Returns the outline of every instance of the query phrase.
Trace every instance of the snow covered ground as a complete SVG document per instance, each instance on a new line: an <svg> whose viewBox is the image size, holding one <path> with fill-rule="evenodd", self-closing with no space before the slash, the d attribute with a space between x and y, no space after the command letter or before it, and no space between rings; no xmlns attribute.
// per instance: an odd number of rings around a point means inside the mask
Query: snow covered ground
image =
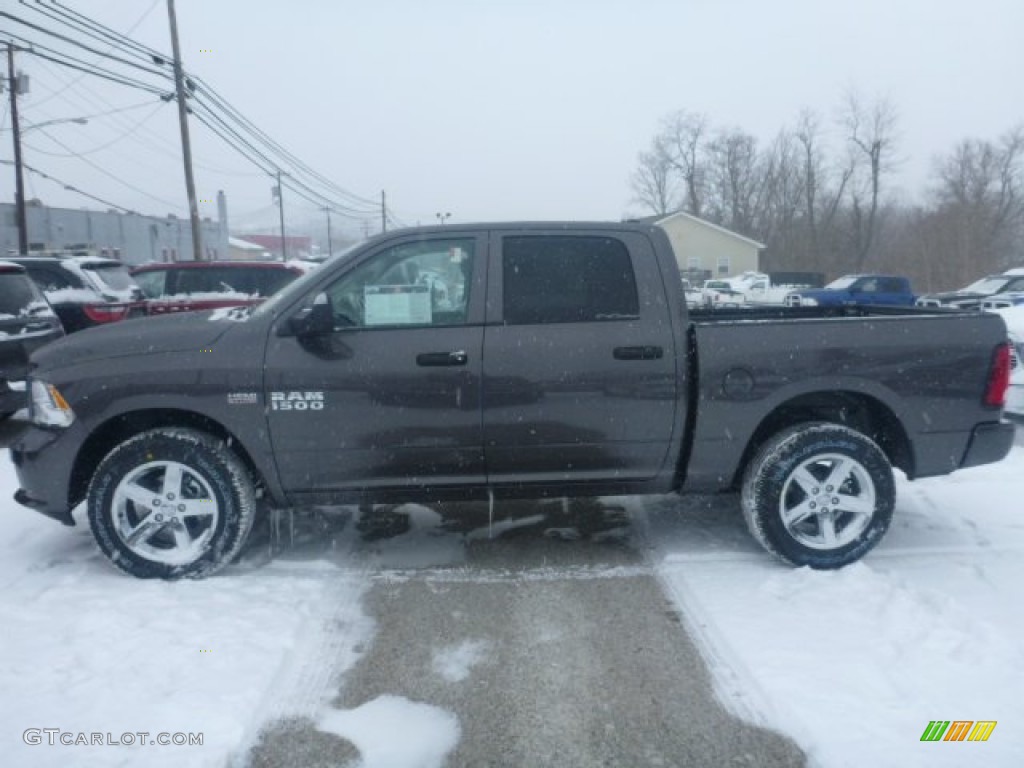
<svg viewBox="0 0 1024 768"><path fill-rule="evenodd" d="M783 567L759 551L742 526L733 498L630 498L638 546L647 547L654 572L686 618L709 662L721 698L734 713L792 736L817 766L1024 766L1024 612L1019 592L1024 579L1024 448L1017 447L1003 463L912 484L901 482L894 526L878 550L854 567L827 573ZM376 559L305 561L283 558L266 565L242 564L207 582L137 582L108 567L94 546L87 526L69 530L12 502L16 480L5 453L0 461L0 764L6 766L222 766L244 754L262 723L287 715L308 716L323 731L344 736L360 748L364 767L440 766L461 735L453 714L421 702L386 695L346 712L326 705L344 673L373 641L375 628L362 611L362 598L382 571L458 563L464 538L415 525ZM922 743L920 737L931 720L993 720L999 722L988 742ZM435 672L459 680L489 649L468 643L434 655ZM124 734L149 733L129 745L50 746L45 728L125 742ZM203 734L203 746L149 744L161 734ZM37 729L38 744L25 744L27 730Z"/></svg>
<svg viewBox="0 0 1024 768"><path fill-rule="evenodd" d="M682 498L642 501L658 576L697 634L712 669L720 698L738 715L788 734L806 751L812 766L844 767L1024 766L1024 448L1016 447L1003 463L959 472L949 477L899 483L894 525L879 547L862 561L837 573L792 569L764 557L735 516L711 499L702 508ZM992 720L998 723L988 742L921 742L922 735L931 720Z"/></svg>

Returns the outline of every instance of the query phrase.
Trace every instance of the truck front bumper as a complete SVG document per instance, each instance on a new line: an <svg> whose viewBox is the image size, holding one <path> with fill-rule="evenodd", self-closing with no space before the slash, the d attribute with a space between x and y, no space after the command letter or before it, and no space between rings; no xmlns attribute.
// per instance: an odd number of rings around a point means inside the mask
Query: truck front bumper
<svg viewBox="0 0 1024 768"><path fill-rule="evenodd" d="M11 447L11 458L16 470L20 487L13 497L17 502L69 526L75 525L69 501L70 478L73 465L80 443L77 425L64 430L46 430L33 426L21 435Z"/></svg>
<svg viewBox="0 0 1024 768"><path fill-rule="evenodd" d="M1005 422L979 424L973 430L961 463L959 467L964 468L1002 461L1009 452L1014 442L1015 426L1011 423Z"/></svg>

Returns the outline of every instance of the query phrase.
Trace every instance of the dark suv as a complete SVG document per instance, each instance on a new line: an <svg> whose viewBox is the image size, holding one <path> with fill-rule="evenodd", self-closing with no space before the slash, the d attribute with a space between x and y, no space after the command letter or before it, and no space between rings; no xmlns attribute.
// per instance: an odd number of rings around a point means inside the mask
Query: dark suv
<svg viewBox="0 0 1024 768"><path fill-rule="evenodd" d="M259 304L308 270L293 263L275 262L209 261L149 264L132 269L131 274L145 294L148 313L153 315Z"/></svg>
<svg viewBox="0 0 1024 768"><path fill-rule="evenodd" d="M27 404L23 381L28 371L28 356L37 348L64 335L61 323L38 288L28 276L24 267L10 262L0 261L0 418L5 418Z"/></svg>
<svg viewBox="0 0 1024 768"><path fill-rule="evenodd" d="M61 321L66 332L71 333L90 327L145 315L145 308L142 291L132 279L125 265L118 260L89 256L57 254L10 257L6 260L24 266L30 276L43 292Z"/></svg>

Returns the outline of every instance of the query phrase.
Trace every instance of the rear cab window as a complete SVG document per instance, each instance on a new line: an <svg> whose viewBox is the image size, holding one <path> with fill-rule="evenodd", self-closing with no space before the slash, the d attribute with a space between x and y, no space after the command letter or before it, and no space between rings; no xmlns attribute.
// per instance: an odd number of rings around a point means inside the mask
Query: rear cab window
<svg viewBox="0 0 1024 768"><path fill-rule="evenodd" d="M536 236L506 236L503 240L503 322L508 325L633 320L639 318L639 303L636 280L628 249L622 241L614 237L540 235Z"/></svg>

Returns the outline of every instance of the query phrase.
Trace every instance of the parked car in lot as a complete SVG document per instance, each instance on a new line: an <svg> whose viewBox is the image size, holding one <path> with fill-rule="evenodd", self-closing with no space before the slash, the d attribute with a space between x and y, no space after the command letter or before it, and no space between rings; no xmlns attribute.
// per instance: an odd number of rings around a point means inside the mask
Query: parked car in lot
<svg viewBox="0 0 1024 768"><path fill-rule="evenodd" d="M139 284L146 298L147 313L152 315L240 306L250 306L260 303L311 268L290 262L250 261L192 261L143 265L131 270L131 275Z"/></svg>
<svg viewBox="0 0 1024 768"><path fill-rule="evenodd" d="M982 301L981 308L985 310L992 310L1024 305L1024 290L1016 291L998 293L990 296Z"/></svg>
<svg viewBox="0 0 1024 768"><path fill-rule="evenodd" d="M451 225L388 232L307 274L257 307L155 318L142 333L116 326L56 342L34 353L29 427L12 445L19 502L70 526L82 501L99 548L119 569L141 578L203 577L227 565L244 546L260 504L291 509L350 502L736 491L750 534L767 550L792 565L838 569L869 552L890 526L895 502L894 465L913 480L1001 460L1013 446L1014 426L1000 419L1010 372L1005 323L993 313L937 311L908 307L686 309L673 247L661 227L636 223L554 223ZM416 278L426 270L445 280L446 296Z"/></svg>
<svg viewBox="0 0 1024 768"><path fill-rule="evenodd" d="M106 324L145 315L145 307L141 290L131 277L125 265L117 260L100 257L56 254L33 256L12 256L5 260L21 265L43 293L62 323L64 329L68 334L90 327Z"/></svg>
<svg viewBox="0 0 1024 768"><path fill-rule="evenodd" d="M60 321L37 286L28 276L24 266L0 260L0 418L5 418L26 405L25 378L28 372L30 354L40 347L64 335Z"/></svg>
<svg viewBox="0 0 1024 768"><path fill-rule="evenodd" d="M994 299L1003 293L1024 291L1024 270L1016 269L983 278L957 291L922 295L917 299L916 305L926 307L953 307L961 309L979 309L987 299Z"/></svg>
<svg viewBox="0 0 1024 768"><path fill-rule="evenodd" d="M701 289L695 287L688 278L682 277L681 282L685 302L689 308L697 308L704 305L704 295Z"/></svg>
<svg viewBox="0 0 1024 768"><path fill-rule="evenodd" d="M747 302L744 293L736 289L726 280L707 280L702 284L701 292L704 305L714 307L735 307L743 305Z"/></svg>
<svg viewBox="0 0 1024 768"><path fill-rule="evenodd" d="M868 274L846 275L819 289L804 289L789 293L785 299L786 306L910 306L914 304L915 300L908 278L899 276Z"/></svg>

